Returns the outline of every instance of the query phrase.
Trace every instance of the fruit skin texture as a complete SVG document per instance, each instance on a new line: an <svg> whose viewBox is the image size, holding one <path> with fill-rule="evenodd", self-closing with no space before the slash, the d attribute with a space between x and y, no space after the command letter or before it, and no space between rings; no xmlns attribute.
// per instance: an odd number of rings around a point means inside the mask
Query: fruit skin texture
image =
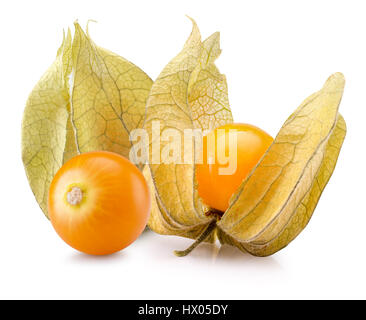
<svg viewBox="0 0 366 320"><path fill-rule="evenodd" d="M84 153L73 158L64 164L56 174L49 189L48 208L51 222L56 231L62 239L72 247L84 253L96 255L110 254L123 249L135 241L145 228L150 213L151 203L149 189L141 172L127 159L115 153L102 151ZM82 190L82 200L76 204L69 204L68 199L68 193L75 188Z"/></svg>
<svg viewBox="0 0 366 320"><path fill-rule="evenodd" d="M220 211L225 212L229 205L229 201L232 195L238 188L242 182L256 165L273 142L273 138L264 131L257 127L249 124L237 123L239 124L229 124L219 127L212 131L207 135L203 137L203 164L196 164L196 176L198 184L198 192L204 203L210 207ZM229 153L229 130L236 129L237 144L237 167L235 172L231 175L223 175L219 173L219 169L227 167L227 165L218 163L218 151L225 152L226 156L230 156L230 161L235 161L234 155ZM208 164L207 147L208 135L215 136L215 159L214 164Z"/></svg>

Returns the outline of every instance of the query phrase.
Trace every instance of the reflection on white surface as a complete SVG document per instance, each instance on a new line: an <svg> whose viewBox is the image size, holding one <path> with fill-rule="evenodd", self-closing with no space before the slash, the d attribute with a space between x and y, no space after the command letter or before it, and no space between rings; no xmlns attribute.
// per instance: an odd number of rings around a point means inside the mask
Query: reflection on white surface
<svg viewBox="0 0 366 320"><path fill-rule="evenodd" d="M272 270L276 269L281 270L282 268L275 256L265 257L256 257L241 251L234 247L227 245L222 246L218 243L214 244L202 243L191 253L185 257L176 257L173 252L175 249L183 249L191 244L193 240L174 236L165 236L159 235L149 230L147 230L140 236L136 242L126 249L111 255L101 256L97 256L87 255L76 251L70 248L68 261L73 264L111 264L125 263L132 260L136 254L145 256L152 266L155 259L159 262L172 263L176 262L181 263L185 261L198 264L204 262L205 265L210 264L219 268L228 265L239 265L243 268L250 266L255 266L258 268L269 268Z"/></svg>

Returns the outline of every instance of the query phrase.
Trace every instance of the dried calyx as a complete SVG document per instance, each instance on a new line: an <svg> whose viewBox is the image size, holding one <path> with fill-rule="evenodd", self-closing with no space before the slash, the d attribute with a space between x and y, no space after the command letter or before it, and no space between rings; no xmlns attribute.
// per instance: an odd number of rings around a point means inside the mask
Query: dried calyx
<svg viewBox="0 0 366 320"><path fill-rule="evenodd" d="M343 92L345 81L342 73L335 73L327 80L322 89L307 98L291 115L283 125L269 149L231 198L229 207L222 215L207 210L198 195L194 164L167 163L150 164L144 168L144 174L150 186L153 195L152 211L149 222L149 227L158 234L183 236L195 240L194 244L186 250L176 252L180 257L188 254L201 242L213 243L218 240L223 244L231 245L257 256L268 256L282 249L298 236L308 223L323 191L334 170L346 132L345 121L338 111ZM183 132L187 129L211 130L232 121L227 95L226 79L218 70L214 62L221 52L217 33L202 42L197 25L193 22L193 30L183 49L166 67L153 85L147 103L145 127L152 137L152 121L161 120L161 134L173 127Z"/></svg>
<svg viewBox="0 0 366 320"><path fill-rule="evenodd" d="M48 216L47 207L48 190L51 182L58 169L68 160L80 153L98 150L110 151L128 157L132 143L129 138L132 130L142 127L145 111L146 100L153 82L146 73L132 63L114 53L98 46L93 42L88 32L84 32L76 21L74 36L68 31L57 53L56 59L36 85L30 94L25 108L22 126L22 157L29 182L36 199L46 216Z"/></svg>

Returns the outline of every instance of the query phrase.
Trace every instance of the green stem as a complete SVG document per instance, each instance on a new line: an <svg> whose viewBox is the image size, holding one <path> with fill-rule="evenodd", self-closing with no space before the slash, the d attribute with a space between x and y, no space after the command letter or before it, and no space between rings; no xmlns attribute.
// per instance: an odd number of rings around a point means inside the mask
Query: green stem
<svg viewBox="0 0 366 320"><path fill-rule="evenodd" d="M212 220L210 223L202 233L197 239L190 247L183 251L177 251L179 250L174 251L174 254L179 257L183 257L187 255L191 252L201 243L207 239L209 235L213 232L216 227L216 220Z"/></svg>

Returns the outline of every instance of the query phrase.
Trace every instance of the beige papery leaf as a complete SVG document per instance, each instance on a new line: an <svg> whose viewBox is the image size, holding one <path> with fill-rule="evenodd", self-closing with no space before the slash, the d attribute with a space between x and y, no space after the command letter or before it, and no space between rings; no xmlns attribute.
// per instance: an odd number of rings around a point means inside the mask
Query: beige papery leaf
<svg viewBox="0 0 366 320"><path fill-rule="evenodd" d="M342 116L337 112L342 96L345 82L342 74L336 73L329 78L322 89L305 100L299 108L290 116L281 129L272 145L253 172L242 184L232 199L231 205L217 224L219 238L221 242L231 244L258 256L267 256L273 254L287 245L303 230L309 221L318 202L322 192L334 170L346 132L346 125Z"/></svg>
<svg viewBox="0 0 366 320"><path fill-rule="evenodd" d="M59 50L55 61L39 81L28 98L25 109L22 126L22 158L30 185L38 203L47 217L47 198L49 186L55 174L64 162L77 154L89 151L102 150L115 152L127 157L132 144L129 138L131 130L142 127L144 118L147 98L153 81L139 68L125 59L109 51L99 47L92 41L89 35L82 30L79 24L75 22L75 34L73 40L69 30Z"/></svg>
<svg viewBox="0 0 366 320"><path fill-rule="evenodd" d="M205 214L206 210L199 199L196 188L194 158L197 153L197 145L193 139L191 147L187 148L186 143L180 144L178 152L179 158L170 158L168 150L173 144L165 138L174 132L178 134L178 139L183 139L185 130L197 129L204 130L210 130L224 124L233 122L228 100L226 78L218 70L214 63L220 54L219 34L215 33L202 43L197 24L193 21L193 30L182 51L167 65L153 84L148 100L145 126L152 140L150 151L150 165L145 167L144 173L152 192L153 197L152 212L149 222L149 228L161 234L173 234L196 239L210 224L213 219ZM154 143L160 139L160 150L154 150ZM184 161L183 156L192 155L191 161ZM205 240L212 241L216 238L212 236ZM157 126L159 127L159 132L154 132Z"/></svg>

